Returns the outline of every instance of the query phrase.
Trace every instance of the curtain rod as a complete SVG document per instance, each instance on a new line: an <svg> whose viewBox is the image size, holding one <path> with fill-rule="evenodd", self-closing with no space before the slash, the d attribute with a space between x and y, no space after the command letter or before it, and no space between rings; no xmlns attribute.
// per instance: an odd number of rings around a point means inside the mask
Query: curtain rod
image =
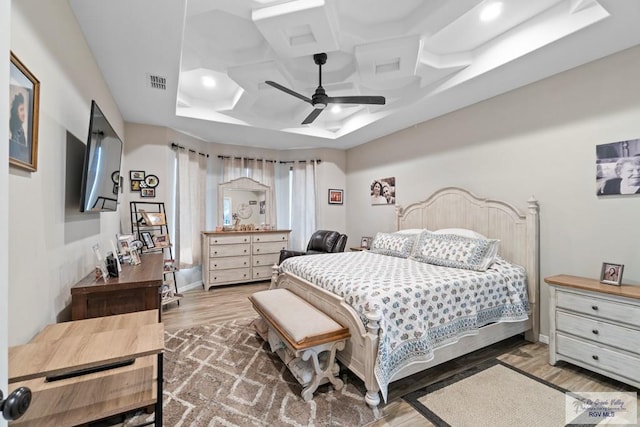
<svg viewBox="0 0 640 427"><path fill-rule="evenodd" d="M267 162L279 163L283 164L288 163L294 163L297 161L286 161L268 160L264 160ZM227 158L242 159L242 157L238 157L228 156L218 155L218 158L223 159ZM298 162L304 162L316 160L319 164L322 161L319 159L314 159L312 160L298 160ZM265 159L261 159L247 158L246 157L243 159L248 160L256 160L261 161Z"/></svg>
<svg viewBox="0 0 640 427"><path fill-rule="evenodd" d="M171 143L170 146L173 149L187 149L187 148L176 143ZM209 154L198 152L192 149L188 149L189 152L196 153L207 158L209 157Z"/></svg>

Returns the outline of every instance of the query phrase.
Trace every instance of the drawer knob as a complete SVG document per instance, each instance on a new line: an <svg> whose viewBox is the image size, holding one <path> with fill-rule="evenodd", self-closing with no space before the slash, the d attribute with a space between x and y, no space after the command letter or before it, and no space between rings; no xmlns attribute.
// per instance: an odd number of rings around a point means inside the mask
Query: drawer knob
<svg viewBox="0 0 640 427"><path fill-rule="evenodd" d="M246 265L247 264L245 260L244 265Z"/></svg>
<svg viewBox="0 0 640 427"><path fill-rule="evenodd" d="M214 243L217 243L219 241L215 240L214 239Z"/></svg>
<svg viewBox="0 0 640 427"><path fill-rule="evenodd" d="M217 264L214 264L214 267L217 267Z"/></svg>
<svg viewBox="0 0 640 427"><path fill-rule="evenodd" d="M256 264L260 264L260 262L258 261L256 261Z"/></svg>
<svg viewBox="0 0 640 427"><path fill-rule="evenodd" d="M217 254L217 251L214 251L214 254Z"/></svg>
<svg viewBox="0 0 640 427"><path fill-rule="evenodd" d="M256 241L260 241L260 238L256 238Z"/></svg>
<svg viewBox="0 0 640 427"><path fill-rule="evenodd" d="M256 248L256 252L260 252L260 251L259 247L257 250Z"/></svg>
<svg viewBox="0 0 640 427"><path fill-rule="evenodd" d="M591 307L594 311L597 311L598 310L598 306L594 305Z"/></svg>
<svg viewBox="0 0 640 427"><path fill-rule="evenodd" d="M245 253L248 251L245 249L244 252Z"/></svg>
<svg viewBox="0 0 640 427"><path fill-rule="evenodd" d="M592 355L593 360L597 360L595 361L599 360L599 357L597 355Z"/></svg>
<svg viewBox="0 0 640 427"><path fill-rule="evenodd" d="M593 334L598 335L599 333L600 332L596 329L593 329L592 332Z"/></svg>

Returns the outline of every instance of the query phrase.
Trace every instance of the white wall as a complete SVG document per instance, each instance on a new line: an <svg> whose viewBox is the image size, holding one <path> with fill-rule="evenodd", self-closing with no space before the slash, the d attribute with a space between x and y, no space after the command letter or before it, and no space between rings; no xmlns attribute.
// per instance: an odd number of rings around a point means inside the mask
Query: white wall
<svg viewBox="0 0 640 427"><path fill-rule="evenodd" d="M0 243L0 389L4 392L8 391L7 385L8 371L7 349L8 335L8 258L7 254L9 246L6 238L1 238ZM8 236L8 205L6 201L8 197L8 151L4 149L0 155L0 236ZM0 1L0 53L5 58L9 57L10 47L10 1ZM9 67L5 67L0 74L0 99L9 99ZM9 118L9 104L5 102L0 107L0 117ZM9 130L8 120L1 120L0 125L0 135L7 135ZM7 422L1 418L0 426L6 426Z"/></svg>
<svg viewBox="0 0 640 427"><path fill-rule="evenodd" d="M66 153L68 137L85 142L88 131L91 99L95 99L118 134L122 136L124 128L122 118L86 43L68 3L52 0L23 0L12 2L11 19L11 49L41 82L39 121L38 172L29 172L11 167L9 171L9 313L9 345L25 344L47 324L69 319L70 287L94 269L95 261L91 246L97 242L105 249L119 228L118 214L114 213L94 214L79 214L78 210L69 210L65 204L67 176Z"/></svg>
<svg viewBox="0 0 640 427"><path fill-rule="evenodd" d="M456 186L467 188L479 196L506 200L524 211L528 197L534 196L540 201L541 235L541 277L563 273L598 278L602 261L625 264L623 282L640 284L639 244L640 196L596 197L595 145L640 137L640 46L578 68L349 150L347 154L347 184L350 208L347 212L347 229L350 236L372 236L378 231L394 231L394 208L390 206L370 206L369 185L374 178L396 176L397 204L406 205L422 199L441 187ZM548 334L548 287L542 284L542 334Z"/></svg>

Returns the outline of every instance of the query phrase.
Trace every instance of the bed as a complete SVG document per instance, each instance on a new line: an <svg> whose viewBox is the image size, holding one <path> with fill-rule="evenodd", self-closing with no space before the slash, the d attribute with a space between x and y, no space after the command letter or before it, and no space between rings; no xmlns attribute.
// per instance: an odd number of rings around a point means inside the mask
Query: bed
<svg viewBox="0 0 640 427"><path fill-rule="evenodd" d="M356 288L366 287L362 282L415 280L416 286L420 276L398 273L391 277L384 277L385 272L396 267L385 267L378 270L365 266L380 263L386 255L363 252L320 255L292 258L273 270L272 287L285 288L295 293L349 328L351 336L345 348L337 357L342 364L364 381L367 391L365 399L369 406L376 407L380 402L380 394L386 400L387 384L521 333L530 341L537 341L539 322L539 234L538 203L533 198L528 200L526 213L521 213L509 203L480 198L463 189L450 187L439 190L425 200L405 207L396 206L396 230L435 230L456 228L473 230L491 239L499 240L498 258L487 271L494 280L500 274L510 275L524 287L524 304L508 303L498 316L489 316L464 330L457 336L438 331L438 345L428 351L416 344L422 342L422 338L412 340L402 348L411 348L416 354L406 355L399 345L392 351L387 350L395 324L403 321L389 317L389 307L396 307L396 302L387 299L373 303L361 301L359 296L349 295L339 288L331 290L337 282L354 282L339 285ZM398 268L436 276L446 269L457 279L478 283L483 275L468 271L387 257ZM463 288L455 286L458 301L469 301L479 298L473 293L464 294ZM388 368L392 354L400 354L401 361ZM362 265L360 272L350 273L346 271L346 266ZM366 270L372 271L377 275L365 279ZM415 296L424 301L424 296L415 292ZM398 286L402 289L413 289L409 286ZM408 303L418 306L418 301Z"/></svg>

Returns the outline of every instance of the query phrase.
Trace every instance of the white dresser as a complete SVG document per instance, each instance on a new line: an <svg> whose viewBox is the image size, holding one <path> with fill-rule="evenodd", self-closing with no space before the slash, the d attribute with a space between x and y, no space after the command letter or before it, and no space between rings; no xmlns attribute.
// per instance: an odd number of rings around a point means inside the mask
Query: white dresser
<svg viewBox="0 0 640 427"><path fill-rule="evenodd" d="M557 361L563 360L636 387L640 387L640 286L624 285L620 286L601 284L597 280L567 275L559 275L544 279L550 286L550 364L555 365Z"/></svg>
<svg viewBox="0 0 640 427"><path fill-rule="evenodd" d="M202 232L202 246L203 264L202 275L205 288L222 285L269 280L272 273L272 266L278 262L281 249L288 249L290 230L277 230L273 231L221 232Z"/></svg>

